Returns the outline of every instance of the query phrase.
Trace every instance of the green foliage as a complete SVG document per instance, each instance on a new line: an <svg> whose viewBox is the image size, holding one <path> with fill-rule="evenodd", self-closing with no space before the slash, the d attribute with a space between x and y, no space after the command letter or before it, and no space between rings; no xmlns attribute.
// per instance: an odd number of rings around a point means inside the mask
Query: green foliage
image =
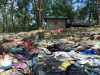
<svg viewBox="0 0 100 75"><path fill-rule="evenodd" d="M10 3L8 2L9 0L0 0L0 6L1 4L0 9L0 14L2 15L2 19L4 20L0 20L1 23L4 23L2 24L3 32L11 32L22 31L26 31L30 30L30 23L32 23L32 20L35 18L31 18L33 17L28 13L27 6L28 5L30 1L34 1L32 0L18 0L18 4L15 8L14 3L17 1L15 0L10 0L11 2Z"/></svg>
<svg viewBox="0 0 100 75"><path fill-rule="evenodd" d="M5 4L6 4L8 0L0 0L0 5Z"/></svg>
<svg viewBox="0 0 100 75"><path fill-rule="evenodd" d="M44 11L46 15L47 13L47 16L52 16L59 17L59 16L72 18L72 16L73 18L75 14L72 10L72 6L70 5L65 4L64 1L65 0L57 0L53 3L55 4L50 4L50 0L47 0L47 4L45 4L46 6L45 11Z"/></svg>
<svg viewBox="0 0 100 75"><path fill-rule="evenodd" d="M36 3L34 3L32 2L35 0L18 0L18 4L16 9L14 6L14 2L17 0L0 0L0 16L1 14L0 24L1 24L0 28L3 28L3 30L1 31L5 32L3 31L10 32L23 31L27 31L38 28L38 25L34 24L36 25L33 25L32 22L34 19L37 23L38 21L39 23L38 18L36 20L36 15L33 17L30 15L27 9L28 8L26 8L29 3L29 2L33 3L33 11L32 10L33 15L34 13L36 14L37 12ZM88 13L89 15L89 12L90 10L93 15L92 19L97 20L98 18L96 10L96 5L93 4L94 3L93 1L95 0L88 0L91 1L92 4L89 4L89 3L86 4L88 5L80 10L78 16L77 13L72 10L72 5L65 4L64 0L42 0L44 1L43 8L43 12L44 16L62 17L66 17L74 19L73 18L76 16L80 17L78 18L84 20L86 17ZM11 1L11 3L8 3L8 1ZM68 0L70 1L72 0Z"/></svg>
<svg viewBox="0 0 100 75"><path fill-rule="evenodd" d="M88 7L86 7L82 8L79 12L79 17L78 15L79 19L83 19L83 21L86 17L88 13ZM86 10L87 10L87 11L86 12Z"/></svg>

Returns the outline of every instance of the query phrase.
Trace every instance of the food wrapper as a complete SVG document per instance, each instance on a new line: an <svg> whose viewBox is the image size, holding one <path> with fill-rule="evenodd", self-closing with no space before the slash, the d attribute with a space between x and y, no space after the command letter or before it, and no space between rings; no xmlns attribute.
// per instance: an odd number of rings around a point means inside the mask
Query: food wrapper
<svg viewBox="0 0 100 75"><path fill-rule="evenodd" d="M61 71L66 71L66 69L72 64L67 60L63 62L59 67L59 69L63 70Z"/></svg>

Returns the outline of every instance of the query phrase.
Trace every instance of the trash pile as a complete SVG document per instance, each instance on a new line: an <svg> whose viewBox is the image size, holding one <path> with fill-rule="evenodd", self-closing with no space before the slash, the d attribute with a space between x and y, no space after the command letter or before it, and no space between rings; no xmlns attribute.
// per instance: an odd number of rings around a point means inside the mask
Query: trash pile
<svg viewBox="0 0 100 75"><path fill-rule="evenodd" d="M23 33L15 34L18 36L12 36L5 38L0 41L0 75L100 75L100 35L92 35L89 37L78 38L73 36L61 38L62 39L45 39L39 40L39 35L40 34L36 35L37 32L31 32L30 34L24 33ZM31 34L31 37L26 38L26 34L30 36ZM21 35L23 34L23 36Z"/></svg>

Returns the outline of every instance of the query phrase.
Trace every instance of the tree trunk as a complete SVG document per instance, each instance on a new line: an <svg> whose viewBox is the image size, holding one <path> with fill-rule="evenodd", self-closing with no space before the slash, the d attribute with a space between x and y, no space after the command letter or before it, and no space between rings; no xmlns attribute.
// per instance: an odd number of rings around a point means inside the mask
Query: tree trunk
<svg viewBox="0 0 100 75"><path fill-rule="evenodd" d="M36 19L38 27L42 27L43 19L42 15L44 14L42 14L43 8L43 0L39 0L36 2L35 0L36 5L35 3L36 9L35 13L36 11Z"/></svg>
<svg viewBox="0 0 100 75"><path fill-rule="evenodd" d="M15 29L13 17L13 6L14 8L13 3L14 5L14 0L13 0L11 4L11 18L12 26L11 24L12 28L11 26L11 32L15 32Z"/></svg>

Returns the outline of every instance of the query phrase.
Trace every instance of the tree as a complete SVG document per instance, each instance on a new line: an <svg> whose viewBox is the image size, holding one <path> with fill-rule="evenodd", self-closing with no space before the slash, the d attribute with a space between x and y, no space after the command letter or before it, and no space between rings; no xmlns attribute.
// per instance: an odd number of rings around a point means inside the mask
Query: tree
<svg viewBox="0 0 100 75"><path fill-rule="evenodd" d="M88 0L87 5L79 11L79 19L82 19L83 20L87 18L88 16L88 22L91 22L92 19L92 22L98 19L97 13L96 10L96 5L94 1L95 0ZM86 10L87 10L87 11L86 12Z"/></svg>
<svg viewBox="0 0 100 75"><path fill-rule="evenodd" d="M61 16L71 18L74 16L74 12L72 10L72 6L71 5L67 5L65 2L65 0L56 0L52 3L54 4L50 4L50 0L47 0L46 5L45 11L44 11L47 16L55 16L56 17Z"/></svg>
<svg viewBox="0 0 100 75"><path fill-rule="evenodd" d="M3 30L2 28L3 32L5 31L7 27L6 28L7 22L7 15L6 17L7 11L5 10L7 10L6 6L7 4L7 0L0 0L0 6L1 10L0 8L2 17L0 18L4 19L2 21L2 26Z"/></svg>
<svg viewBox="0 0 100 75"><path fill-rule="evenodd" d="M1 17L2 19L0 21L3 27L3 32L9 32L24 31L28 31L30 27L31 24L32 26L32 22L34 18L34 16L33 18L34 13L28 13L32 11L27 10L30 8L28 8L29 4L30 3L34 0L0 0L0 6L1 4L0 9L1 10L0 13L2 16ZM33 3L32 6L33 8Z"/></svg>

